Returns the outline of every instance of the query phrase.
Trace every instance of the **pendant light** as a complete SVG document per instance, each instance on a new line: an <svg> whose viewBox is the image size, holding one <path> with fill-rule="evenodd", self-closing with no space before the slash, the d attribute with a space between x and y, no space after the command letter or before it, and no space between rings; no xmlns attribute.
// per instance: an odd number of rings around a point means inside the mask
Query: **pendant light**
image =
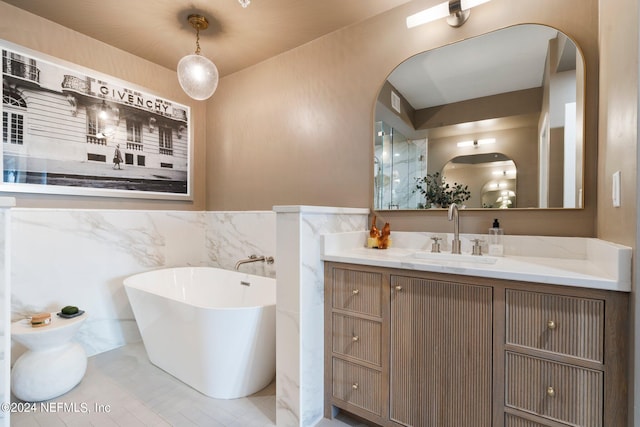
<svg viewBox="0 0 640 427"><path fill-rule="evenodd" d="M200 55L199 30L208 28L209 22L204 16L193 14L188 16L188 21L192 27L196 30L196 49L195 53L184 57L178 62L177 72L179 83L186 94L192 98L198 100L204 100L209 98L215 91L217 87L219 76L217 68L214 63L207 58Z"/></svg>

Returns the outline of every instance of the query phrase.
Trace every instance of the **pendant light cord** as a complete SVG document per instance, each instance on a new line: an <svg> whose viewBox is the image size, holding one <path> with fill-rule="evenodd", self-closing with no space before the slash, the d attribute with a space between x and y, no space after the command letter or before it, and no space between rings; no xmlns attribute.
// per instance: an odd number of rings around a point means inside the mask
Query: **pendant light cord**
<svg viewBox="0 0 640 427"><path fill-rule="evenodd" d="M200 51L201 51L200 47L199 38L199 31L200 27L198 24L196 27L196 49L195 54L200 55Z"/></svg>

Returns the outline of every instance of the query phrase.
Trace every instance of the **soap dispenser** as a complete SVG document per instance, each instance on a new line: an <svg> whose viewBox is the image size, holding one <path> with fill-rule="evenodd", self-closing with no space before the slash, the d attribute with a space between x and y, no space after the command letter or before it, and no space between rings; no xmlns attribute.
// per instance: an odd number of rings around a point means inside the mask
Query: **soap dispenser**
<svg viewBox="0 0 640 427"><path fill-rule="evenodd" d="M502 227L501 229L500 226L499 221L496 217L493 222L492 226L489 230L489 241L488 248L490 256L504 256L503 234L504 235Z"/></svg>

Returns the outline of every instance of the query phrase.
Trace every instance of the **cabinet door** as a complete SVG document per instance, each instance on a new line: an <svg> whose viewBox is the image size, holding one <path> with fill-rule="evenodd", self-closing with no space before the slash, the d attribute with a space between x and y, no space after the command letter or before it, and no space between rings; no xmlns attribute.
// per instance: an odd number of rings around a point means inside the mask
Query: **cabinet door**
<svg viewBox="0 0 640 427"><path fill-rule="evenodd" d="M490 427L492 422L492 289L487 287L398 276L391 276L391 352L390 373L391 377L390 416L392 420L407 426L436 427Z"/></svg>

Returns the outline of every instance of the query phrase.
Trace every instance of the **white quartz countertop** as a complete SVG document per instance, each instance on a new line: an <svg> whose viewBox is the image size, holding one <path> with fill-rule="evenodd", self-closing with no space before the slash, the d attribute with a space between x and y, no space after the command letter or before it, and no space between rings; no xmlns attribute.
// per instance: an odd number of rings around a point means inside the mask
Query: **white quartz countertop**
<svg viewBox="0 0 640 427"><path fill-rule="evenodd" d="M450 241L450 235L433 233L392 233L392 247L383 250L365 248L368 232L359 232L328 234L323 236L322 260L329 261L442 273L580 287L627 292L631 291L631 248L597 239L526 236L505 236L505 257L491 257L484 255L477 257L470 255L471 239L482 238L482 235L461 235L463 256L452 255L444 243L442 255L430 253L432 234L442 237L444 242Z"/></svg>

